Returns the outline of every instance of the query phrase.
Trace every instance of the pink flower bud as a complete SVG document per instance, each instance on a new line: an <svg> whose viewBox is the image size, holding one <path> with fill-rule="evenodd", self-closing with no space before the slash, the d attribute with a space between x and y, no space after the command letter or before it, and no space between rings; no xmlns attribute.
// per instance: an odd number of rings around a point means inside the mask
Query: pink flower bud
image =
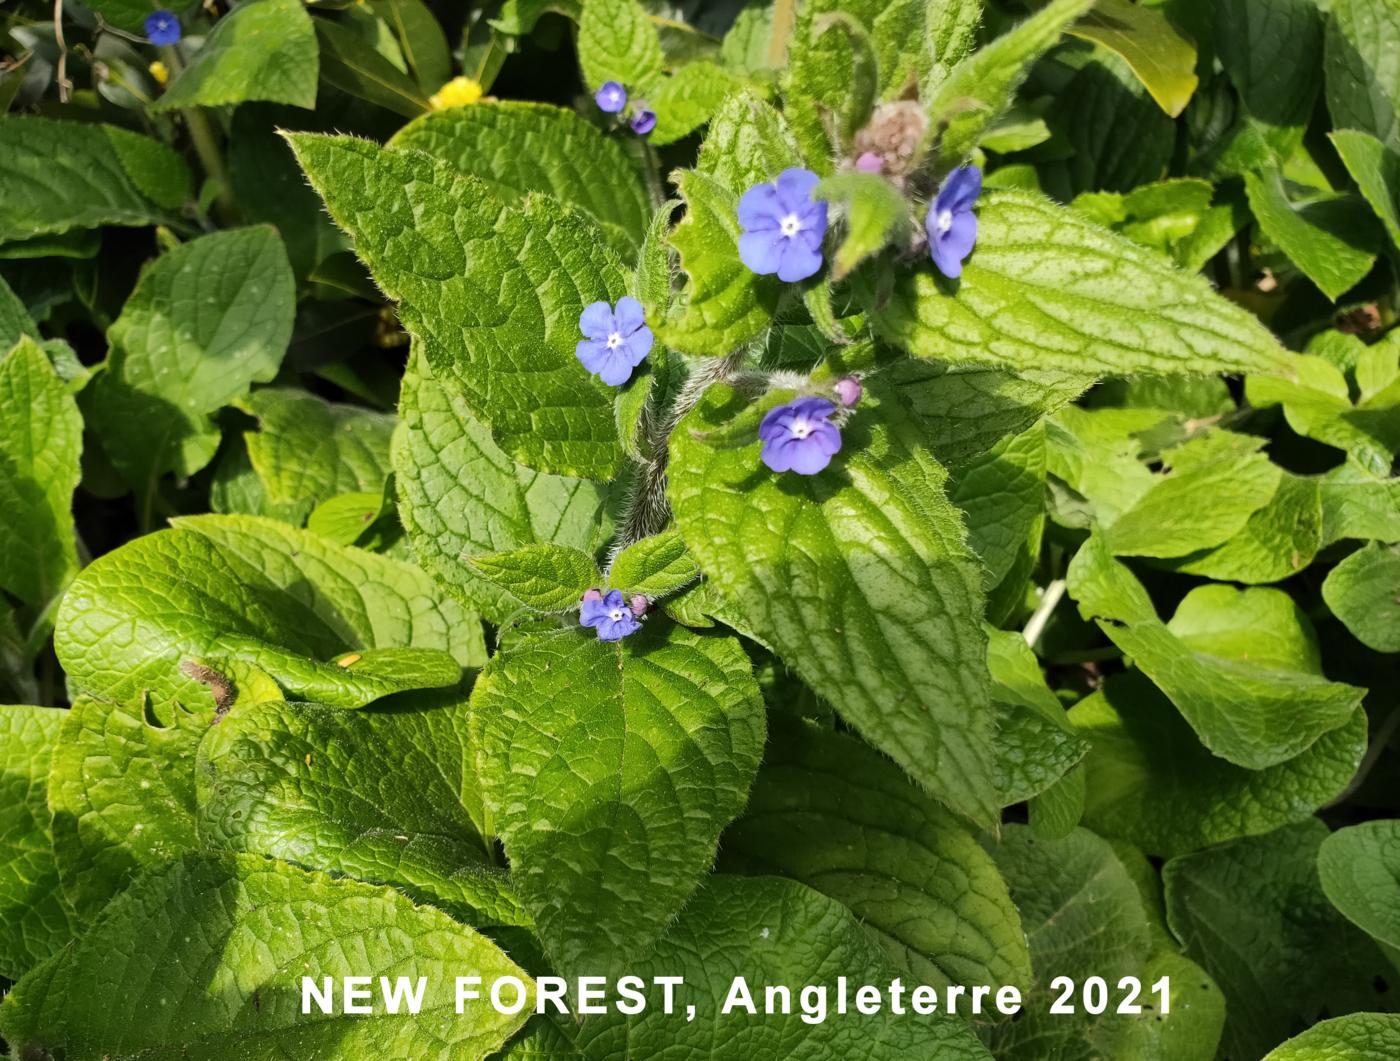
<svg viewBox="0 0 1400 1061"><path fill-rule="evenodd" d="M882 171L883 163L882 157L874 152L866 151L856 158L854 165L857 170L868 173L878 174Z"/></svg>
<svg viewBox="0 0 1400 1061"><path fill-rule="evenodd" d="M594 601L598 601L602 599L602 593L597 588L591 588L586 590L582 597L582 601L587 602Z"/></svg>
<svg viewBox="0 0 1400 1061"><path fill-rule="evenodd" d="M632 612L635 616L640 617L648 610L649 603L646 597L640 594L636 594L630 598L629 604Z"/></svg>
<svg viewBox="0 0 1400 1061"><path fill-rule="evenodd" d="M862 393L862 388L858 379L852 376L848 376L839 380L834 384L833 389L841 405L845 407L852 407L860 400Z"/></svg>

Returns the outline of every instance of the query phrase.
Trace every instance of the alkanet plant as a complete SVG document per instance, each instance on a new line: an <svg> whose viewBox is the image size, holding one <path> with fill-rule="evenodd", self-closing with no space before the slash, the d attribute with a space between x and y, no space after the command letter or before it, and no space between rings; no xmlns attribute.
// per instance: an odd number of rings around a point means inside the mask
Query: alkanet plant
<svg viewBox="0 0 1400 1061"><path fill-rule="evenodd" d="M22 0L4 14L0 82L0 701L0 882L0 1053L29 1057L753 1059L1386 1058L1400 1056L1400 805L1394 696L1400 640L1400 129L1398 0L1133 3L1128 0L810 0L670 6L626 0L331 4L262 0L155 11L115 0L53 6ZM1018 988L1027 1006L1016 1020L901 1013L721 1015L733 975L759 985L889 984ZM696 1014L603 1014L455 1011L455 975L546 977L680 976ZM301 976L428 977L418 1014L301 1012Z"/></svg>

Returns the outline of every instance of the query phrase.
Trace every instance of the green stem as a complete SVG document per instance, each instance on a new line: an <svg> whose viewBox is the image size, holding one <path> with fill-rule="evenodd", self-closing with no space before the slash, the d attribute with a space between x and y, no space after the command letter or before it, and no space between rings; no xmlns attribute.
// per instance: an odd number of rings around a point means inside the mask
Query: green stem
<svg viewBox="0 0 1400 1061"><path fill-rule="evenodd" d="M215 202L221 220L230 220L236 210L218 137L207 115L201 108L196 106L180 109L195 151L206 176L218 189ZM176 46L171 45L161 49L173 79L185 68Z"/></svg>
<svg viewBox="0 0 1400 1061"><path fill-rule="evenodd" d="M788 40L794 30L796 13L796 0L776 0L772 25L767 51L767 64L773 68L781 68L785 63Z"/></svg>

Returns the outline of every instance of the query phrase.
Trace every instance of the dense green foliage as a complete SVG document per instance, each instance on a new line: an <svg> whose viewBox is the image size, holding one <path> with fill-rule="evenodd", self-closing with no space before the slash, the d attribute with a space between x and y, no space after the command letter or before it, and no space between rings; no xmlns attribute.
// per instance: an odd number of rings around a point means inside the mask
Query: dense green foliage
<svg viewBox="0 0 1400 1061"><path fill-rule="evenodd" d="M20 1059L281 1058L1079 1061L1394 1061L1400 1038L1400 0L486 0L216 0L152 22L146 0L17 0L0 13L0 701L0 1041ZM1020 990L1023 1014L722 1014L738 975L755 985L918 984ZM531 1015L541 977L684 976L680 1010ZM417 1015L304 1012L301 977L429 977ZM527 1009L455 1008L452 976L520 976ZM588 358L631 357L619 386Z"/></svg>

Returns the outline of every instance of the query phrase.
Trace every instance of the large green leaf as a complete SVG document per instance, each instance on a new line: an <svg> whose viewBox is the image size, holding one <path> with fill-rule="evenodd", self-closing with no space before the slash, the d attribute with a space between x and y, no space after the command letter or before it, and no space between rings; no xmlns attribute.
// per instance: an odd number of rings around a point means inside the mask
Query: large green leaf
<svg viewBox="0 0 1400 1061"><path fill-rule="evenodd" d="M1282 1044L1266 1055L1264 1061L1326 1061L1331 1058L1340 1061L1389 1061L1400 1054L1400 1017L1386 1014L1357 1013L1324 1021Z"/></svg>
<svg viewBox="0 0 1400 1061"><path fill-rule="evenodd" d="M638 246L650 220L650 206L640 174L615 138L606 137L573 111L529 101L483 101L478 104L431 113L405 126L390 142L391 147L420 150L448 162L465 175L477 177L506 202L513 202L532 192L548 193L587 211L625 245Z"/></svg>
<svg viewBox="0 0 1400 1061"><path fill-rule="evenodd" d="M578 53L586 88L592 92L609 80L619 82L634 96L649 91L661 78L664 58L659 37L645 10L637 0L586 0L579 16Z"/></svg>
<svg viewBox="0 0 1400 1061"><path fill-rule="evenodd" d="M517 891L531 912L557 969L605 973L655 941L711 864L720 830L741 810L763 748L764 708L746 656L735 639L650 627L619 643L605 643L578 629L531 637L494 658L480 676L472 695L473 731L488 825L503 837Z"/></svg>
<svg viewBox="0 0 1400 1061"><path fill-rule="evenodd" d="M151 106L156 111L196 106L215 107L259 100L289 104L308 109L315 106L319 66L319 52L312 20L300 0L258 0L241 4L217 22L191 65L170 83L167 89Z"/></svg>
<svg viewBox="0 0 1400 1061"><path fill-rule="evenodd" d="M294 151L337 222L353 236L358 251L386 292L400 301L404 324L421 342L437 378L449 383L512 459L544 471L609 479L622 462L613 418L612 391L585 370L575 356L581 310L596 299L614 301L627 292L624 274L593 222L544 195L529 198L522 207L506 207L485 185L420 152L383 149L352 138L289 133Z"/></svg>
<svg viewBox="0 0 1400 1061"><path fill-rule="evenodd" d="M1373 211L1382 221L1394 247L1400 249L1400 153L1369 134L1355 130L1335 130L1329 137L1346 167Z"/></svg>
<svg viewBox="0 0 1400 1061"><path fill-rule="evenodd" d="M903 270L895 277L893 290L874 307L876 331L914 354L955 363L974 362L1017 371L1046 370L1085 375L1270 372L1288 372L1292 360L1254 316L1218 297L1203 278L1177 271L1159 255L1097 225L1075 212L1025 192L998 192L984 197L979 208L979 243L957 285L936 279L930 266Z"/></svg>
<svg viewBox="0 0 1400 1061"><path fill-rule="evenodd" d="M802 154L783 115L753 91L739 91L732 95L715 115L700 150L696 168L737 198L755 184L771 181L785 169L802 164Z"/></svg>
<svg viewBox="0 0 1400 1061"><path fill-rule="evenodd" d="M504 552L479 554L469 561L473 569L526 606L536 611L558 613L577 607L583 594L589 589L597 587L601 579L593 557L581 550L551 543L535 543Z"/></svg>
<svg viewBox="0 0 1400 1061"><path fill-rule="evenodd" d="M76 919L61 890L53 846L47 792L49 763L65 713L52 708L23 706L0 706L0 976L15 980L69 942L76 932Z"/></svg>
<svg viewBox="0 0 1400 1061"><path fill-rule="evenodd" d="M0 354L0 588L39 610L48 606L78 568L72 507L73 495L79 481L83 423L76 402L41 348L26 337L9 354Z"/></svg>
<svg viewBox="0 0 1400 1061"><path fill-rule="evenodd" d="M665 1013L660 987L647 987L648 1005L635 1017L613 1012L584 1020L576 1044L590 1061L616 1061L686 1054L715 1061L793 1061L858 1057L871 1061L902 1061L907 1058L936 1058L940 1061L991 1061L965 1021L940 1014L929 1016L893 1015L887 1006L869 1017L858 1012L834 1013L839 977L851 984L886 984L893 973L884 951L842 904L794 882L772 878L715 877L707 881L654 950L633 957L627 970L651 985L653 977L681 977L685 982L675 989L675 1012ZM745 978L757 1007L764 1005L763 987L780 984L791 994L793 1013L755 1016L740 1008L723 1015L722 1008L737 977ZM813 1021L797 1008L804 991L825 993L825 1020ZM685 1007L694 1005L695 1017L689 1020Z"/></svg>
<svg viewBox="0 0 1400 1061"><path fill-rule="evenodd" d="M532 991L529 979L493 943L440 912L416 905L391 889L309 873L286 864L249 855L191 856L143 877L108 907L82 940L30 974L0 1003L0 1031L24 1056L62 1056L74 1061L129 1061L161 1055L212 1061L234 1055L258 1061L296 1056L411 1057L431 1061L478 1061L495 1052L529 1014L503 1015L484 1003L456 1013L454 979L457 975L516 976ZM314 976L319 990L327 978L367 975L406 979L409 988L425 977L421 1010L414 1016L388 1014L377 990L371 990L371 1015L344 1014L337 990L334 1014L302 1013L302 976Z"/></svg>
<svg viewBox="0 0 1400 1061"><path fill-rule="evenodd" d="M162 866L199 846L196 834L195 752L218 711L207 693L188 699L188 707L174 701L152 702L141 696L119 704L80 696L65 717L49 780L49 803L53 813L53 842L64 893L79 917L88 921L143 868Z"/></svg>
<svg viewBox="0 0 1400 1061"><path fill-rule="evenodd" d="M394 885L416 901L440 906L455 917L476 925L528 923L479 829L482 816L465 696L435 693L358 712L276 701L237 706L208 735L198 749L198 832L203 843L213 847L261 854L373 883Z"/></svg>
<svg viewBox="0 0 1400 1061"><path fill-rule="evenodd" d="M1326 92L1329 109L1336 127L1358 129L1371 134L1393 149L1400 150L1400 8L1391 0L1337 0L1331 6L1326 39Z"/></svg>
<svg viewBox="0 0 1400 1061"><path fill-rule="evenodd" d="M1225 993L1229 1017L1222 1046L1224 1055L1255 1059L1323 1014L1339 1015L1360 1010L1394 1010L1394 993L1387 990L1395 971L1374 943L1337 913L1320 889L1316 864L1318 849L1328 832L1316 819L1170 860L1163 869L1169 923L1188 955L1203 965Z"/></svg>
<svg viewBox="0 0 1400 1061"><path fill-rule="evenodd" d="M404 562L334 543L267 518L210 515L181 518L174 528L138 538L97 560L73 582L60 609L54 646L73 684L92 694L120 702L148 690L156 699L191 698L199 686L180 669L187 658L214 665L225 657L266 670L289 695L353 708L397 690L455 685L462 667L481 666L485 655L481 628L474 615L440 594L422 571Z"/></svg>
<svg viewBox="0 0 1400 1061"><path fill-rule="evenodd" d="M1093 41L1115 52L1124 59L1166 114L1176 117L1184 110L1197 85L1195 45L1169 21L1161 9L1132 3L1127 0L1098 0L1093 8L1068 31L1071 35Z"/></svg>
<svg viewBox="0 0 1400 1061"><path fill-rule="evenodd" d="M704 60L688 63L660 82L645 101L647 107L656 111L659 118L648 140L659 146L671 144L692 132L711 119L729 95L746 83L724 68Z"/></svg>
<svg viewBox="0 0 1400 1061"><path fill-rule="evenodd" d="M916 983L1014 985L1025 991L1030 981L1030 962L1019 920L997 869L961 820L923 794L893 763L854 739L787 719L774 726L767 755L743 816L724 834L724 868L789 876L845 904L887 950L890 960Z"/></svg>
<svg viewBox="0 0 1400 1061"><path fill-rule="evenodd" d="M1329 544L1345 538L1370 539L1391 543L1400 542L1400 478L1390 479L1377 476L1351 460L1329 472L1321 481L1323 532L1323 544Z"/></svg>
<svg viewBox="0 0 1400 1061"><path fill-rule="evenodd" d="M1322 587L1323 596L1328 606L1358 640L1378 652L1400 652L1400 550L1373 542L1347 557L1330 572Z"/></svg>
<svg viewBox="0 0 1400 1061"><path fill-rule="evenodd" d="M997 816L991 757L993 722L989 705L980 564L967 545L959 513L943 493L947 474L920 442L916 424L873 376L860 411L844 429L843 450L827 471L812 477L778 476L762 466L756 436L708 438L743 407L734 391L716 387L672 435L670 496L680 530L702 569L736 614L875 745L892 756L929 792L978 823L990 826Z"/></svg>
<svg viewBox="0 0 1400 1061"><path fill-rule="evenodd" d="M1178 855L1241 836L1256 835L1301 820L1338 795L1352 777L1367 747L1366 714L1358 709L1346 724L1325 734L1293 758L1262 770L1246 770L1215 756L1205 748L1169 700L1136 671L1113 677L1100 691L1077 703L1068 716L1092 744L1084 766L1087 772L1085 823L1103 836L1125 839L1152 855Z"/></svg>
<svg viewBox="0 0 1400 1061"><path fill-rule="evenodd" d="M1318 73L1323 47L1323 17L1315 0L1220 0L1215 6L1214 44L1224 69L1239 92L1248 121L1281 159L1286 157L1300 142L1320 87Z"/></svg>
<svg viewBox="0 0 1400 1061"><path fill-rule="evenodd" d="M220 434L208 415L247 393L250 384L275 377L291 337L295 303L295 281L279 236L272 227L255 227L211 234L175 248L144 272L109 334L111 352L86 409L108 456L136 491L143 507L150 504L158 477L170 471L187 477L212 459Z"/></svg>
<svg viewBox="0 0 1400 1061"><path fill-rule="evenodd" d="M357 30L353 21L339 22L323 18L313 21L321 62L321 73L326 83L349 95L407 118L416 118L430 109L430 102L413 78L402 68L377 50L371 36Z"/></svg>
<svg viewBox="0 0 1400 1061"><path fill-rule="evenodd" d="M1308 622L1285 592L1261 587L1239 590L1219 585L1199 586L1184 598L1170 624L1159 621L1143 588L1127 568L1110 557L1096 534L1083 545L1069 566L1069 588L1084 617L1098 619L1098 625L1173 702L1211 753L1239 766L1256 771L1285 762L1311 746L1319 737L1349 722L1365 693L1361 688L1329 681L1322 675L1315 639Z"/></svg>
<svg viewBox="0 0 1400 1061"><path fill-rule="evenodd" d="M680 534L674 527L660 533L640 540L626 547L614 559L608 574L609 585L631 593L640 593L652 598L674 593L699 578L700 573L695 561L690 555Z"/></svg>
<svg viewBox="0 0 1400 1061"><path fill-rule="evenodd" d="M600 532L600 511L606 496L602 487L590 481L537 472L515 463L492 441L488 429L475 419L461 398L437 382L421 355L414 353L404 377L400 401L401 422L394 439L392 452L400 503L399 512L419 562L450 591L497 623L519 608L511 594L482 578L469 564L472 557L547 542L590 552Z"/></svg>
<svg viewBox="0 0 1400 1061"><path fill-rule="evenodd" d="M0 116L0 242L108 224L138 226L165 220L192 195L192 180L186 164L174 150L157 141L107 125L60 121L30 116Z"/></svg>
<svg viewBox="0 0 1400 1061"><path fill-rule="evenodd" d="M966 517L970 545L982 561L986 572L985 585L989 590L1000 584L1026 550L1038 555L1038 537L1045 506L1046 452L1044 426L1040 423L1020 434L1008 436L961 469L948 495Z"/></svg>
<svg viewBox="0 0 1400 1061"><path fill-rule="evenodd" d="M1246 187L1250 206L1265 236L1274 243L1333 302L1357 284L1372 268L1380 243L1380 235L1365 204L1352 195L1313 194L1295 203L1285 186L1280 169L1246 175Z"/></svg>
<svg viewBox="0 0 1400 1061"><path fill-rule="evenodd" d="M1277 582L1294 575L1312 562L1323 543L1323 490L1319 480L1285 473L1279 479L1278 486L1269 502L1252 513L1240 531L1220 545L1181 557L1172 564L1175 569L1217 580L1254 584Z"/></svg>
<svg viewBox="0 0 1400 1061"><path fill-rule="evenodd" d="M1392 948L1400 948L1400 823L1395 820L1376 820L1341 829L1326 838L1319 849L1318 868L1321 887L1333 905L1349 920L1374 938Z"/></svg>

